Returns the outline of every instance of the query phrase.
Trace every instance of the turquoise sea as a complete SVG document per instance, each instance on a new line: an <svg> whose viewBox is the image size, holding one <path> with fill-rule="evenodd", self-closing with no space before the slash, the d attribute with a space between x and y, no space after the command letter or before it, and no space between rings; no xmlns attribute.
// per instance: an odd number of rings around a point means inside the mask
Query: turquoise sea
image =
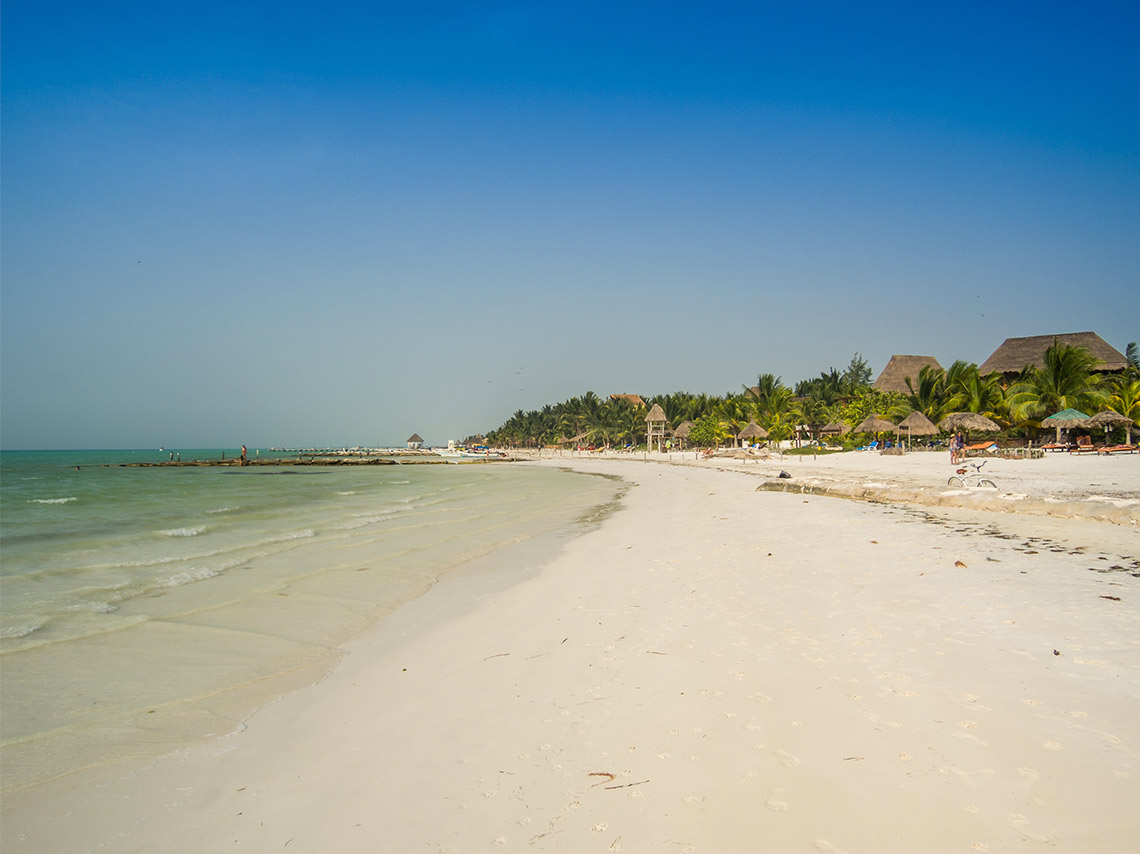
<svg viewBox="0 0 1140 854"><path fill-rule="evenodd" d="M514 464L408 465L353 467L122 467L119 463L164 461L168 451L32 452L0 453L0 784L8 791L117 759L158 755L193 741L232 732L251 711L268 699L322 677L339 657L338 646L364 631L396 606L424 592L445 573L477 557L491 555L516 569L549 560L563 540L593 523L616 496L617 485L605 479ZM219 459L220 451L182 451L181 459Z"/></svg>

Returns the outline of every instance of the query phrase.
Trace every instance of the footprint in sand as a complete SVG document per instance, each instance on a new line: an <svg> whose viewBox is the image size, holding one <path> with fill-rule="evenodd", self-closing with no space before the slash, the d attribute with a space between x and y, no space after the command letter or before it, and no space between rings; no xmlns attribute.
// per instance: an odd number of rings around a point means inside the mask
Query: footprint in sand
<svg viewBox="0 0 1140 854"><path fill-rule="evenodd" d="M825 840L816 840L814 844L816 849L827 854L846 854L846 853Z"/></svg>
<svg viewBox="0 0 1140 854"><path fill-rule="evenodd" d="M780 759L781 763L787 767L791 768L798 767L801 762L799 758L783 750L775 750L776 754Z"/></svg>
<svg viewBox="0 0 1140 854"><path fill-rule="evenodd" d="M1060 751L1064 749L1063 745L1058 742L1052 740L1043 742L1043 747L1049 750L1054 751Z"/></svg>
<svg viewBox="0 0 1140 854"><path fill-rule="evenodd" d="M1029 821L1024 815L1018 814L1011 814L1011 826L1024 836L1024 838L1030 841L1040 843L1047 843L1053 840L1049 837L1033 832L1028 829Z"/></svg>
<svg viewBox="0 0 1140 854"><path fill-rule="evenodd" d="M771 796L766 802L767 809L778 812L788 810L788 804L782 797L787 793L782 789L778 788L773 791Z"/></svg>
<svg viewBox="0 0 1140 854"><path fill-rule="evenodd" d="M1040 777L1039 773L1034 769L1026 767L1018 768L1018 774L1022 777L1023 782L1019 784L1021 788L1027 788L1033 785Z"/></svg>

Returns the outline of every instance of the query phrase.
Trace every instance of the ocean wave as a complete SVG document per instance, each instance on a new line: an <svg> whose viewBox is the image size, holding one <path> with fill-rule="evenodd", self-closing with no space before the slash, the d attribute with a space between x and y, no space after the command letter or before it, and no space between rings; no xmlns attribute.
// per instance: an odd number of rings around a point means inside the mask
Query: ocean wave
<svg viewBox="0 0 1140 854"><path fill-rule="evenodd" d="M11 639L23 637L29 635L43 627L49 621L44 617L38 617L30 619L30 621L20 625L7 626L0 630L0 638L5 639Z"/></svg>
<svg viewBox="0 0 1140 854"><path fill-rule="evenodd" d="M161 534L172 537L190 537L197 536L205 532L205 526L199 526L195 527L187 527L164 530L160 531Z"/></svg>
<svg viewBox="0 0 1140 854"><path fill-rule="evenodd" d="M64 498L41 499L29 499L27 503L34 503L48 505L53 505L64 504L77 501L78 497L62 497Z"/></svg>
<svg viewBox="0 0 1140 854"><path fill-rule="evenodd" d="M206 567L192 567L162 579L156 579L150 586L154 588L171 588L183 586L216 577L222 572L222 568L215 569Z"/></svg>
<svg viewBox="0 0 1140 854"><path fill-rule="evenodd" d="M358 514L353 517L351 521L345 522L337 527L341 530L354 530L391 519L397 516L404 515L398 510L391 510L377 513L363 514Z"/></svg>
<svg viewBox="0 0 1140 854"><path fill-rule="evenodd" d="M343 496L351 496L359 493L355 490L349 490L347 491L338 491L337 494Z"/></svg>
<svg viewBox="0 0 1140 854"><path fill-rule="evenodd" d="M207 510L206 513L211 514L220 514L224 513L233 512L241 508L238 507L231 507L228 506L219 508Z"/></svg>
<svg viewBox="0 0 1140 854"><path fill-rule="evenodd" d="M311 529L303 529L303 530L295 532L278 537L270 538L262 541L262 544L274 544L315 537L316 533Z"/></svg>
<svg viewBox="0 0 1140 854"><path fill-rule="evenodd" d="M81 612L104 613L112 613L118 610L118 607L108 602L100 601L84 601L66 607L63 611L75 613Z"/></svg>

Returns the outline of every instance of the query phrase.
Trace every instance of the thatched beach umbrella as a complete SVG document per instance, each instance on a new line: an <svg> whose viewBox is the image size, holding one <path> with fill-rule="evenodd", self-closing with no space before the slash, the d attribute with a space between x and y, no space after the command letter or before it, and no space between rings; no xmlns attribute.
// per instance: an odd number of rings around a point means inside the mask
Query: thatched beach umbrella
<svg viewBox="0 0 1140 854"><path fill-rule="evenodd" d="M834 434L843 435L851 431L850 427L846 422L838 420L829 423L819 430L824 434Z"/></svg>
<svg viewBox="0 0 1140 854"><path fill-rule="evenodd" d="M972 431L981 432L997 432L1001 430L1000 426L988 418L977 413L966 412L948 414L939 423L939 429L943 432L951 432L961 429L968 433Z"/></svg>
<svg viewBox="0 0 1140 854"><path fill-rule="evenodd" d="M747 439L758 438L765 439L769 436L768 432L753 420L750 420L749 424L738 434L738 439Z"/></svg>
<svg viewBox="0 0 1140 854"><path fill-rule="evenodd" d="M693 421L685 420L673 431L673 436L682 442L682 448L684 444L689 437L693 426L694 426Z"/></svg>
<svg viewBox="0 0 1140 854"><path fill-rule="evenodd" d="M939 430L922 412L916 410L909 415L898 425L900 428L906 427L908 431L908 444L913 435L925 436L938 434Z"/></svg>
<svg viewBox="0 0 1140 854"><path fill-rule="evenodd" d="M862 422L854 428L854 432L865 432L876 433L888 431L897 431L897 427L894 423L879 415L874 414L869 416Z"/></svg>
<svg viewBox="0 0 1140 854"><path fill-rule="evenodd" d="M1134 421L1126 416L1111 410L1105 410L1087 419L1084 426L1091 428L1103 426L1105 430L1105 439L1106 445L1108 440L1108 433L1112 426L1119 424L1124 424L1128 425L1128 443L1131 444L1131 427Z"/></svg>
<svg viewBox="0 0 1140 854"><path fill-rule="evenodd" d="M1075 409L1067 408L1056 413L1042 420L1042 427L1047 424L1056 428L1056 436L1055 441L1059 443L1061 430L1085 426L1090 417Z"/></svg>

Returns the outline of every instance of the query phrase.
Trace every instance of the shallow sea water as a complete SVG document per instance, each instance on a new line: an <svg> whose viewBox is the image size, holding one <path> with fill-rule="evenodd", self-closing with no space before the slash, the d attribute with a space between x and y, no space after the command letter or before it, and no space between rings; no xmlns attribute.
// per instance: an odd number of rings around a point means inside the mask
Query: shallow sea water
<svg viewBox="0 0 1140 854"><path fill-rule="evenodd" d="M2 788L17 788L120 757L159 755L188 742L232 732L252 710L274 696L318 679L337 661L340 646L400 604L423 593L448 570L488 554L535 563L552 557L562 540L581 531L612 501L619 487L610 480L558 471L502 464L282 467L126 468L112 463L166 459L156 452L5 452L0 458L0 737ZM508 547L526 540L533 546L521 552Z"/></svg>

